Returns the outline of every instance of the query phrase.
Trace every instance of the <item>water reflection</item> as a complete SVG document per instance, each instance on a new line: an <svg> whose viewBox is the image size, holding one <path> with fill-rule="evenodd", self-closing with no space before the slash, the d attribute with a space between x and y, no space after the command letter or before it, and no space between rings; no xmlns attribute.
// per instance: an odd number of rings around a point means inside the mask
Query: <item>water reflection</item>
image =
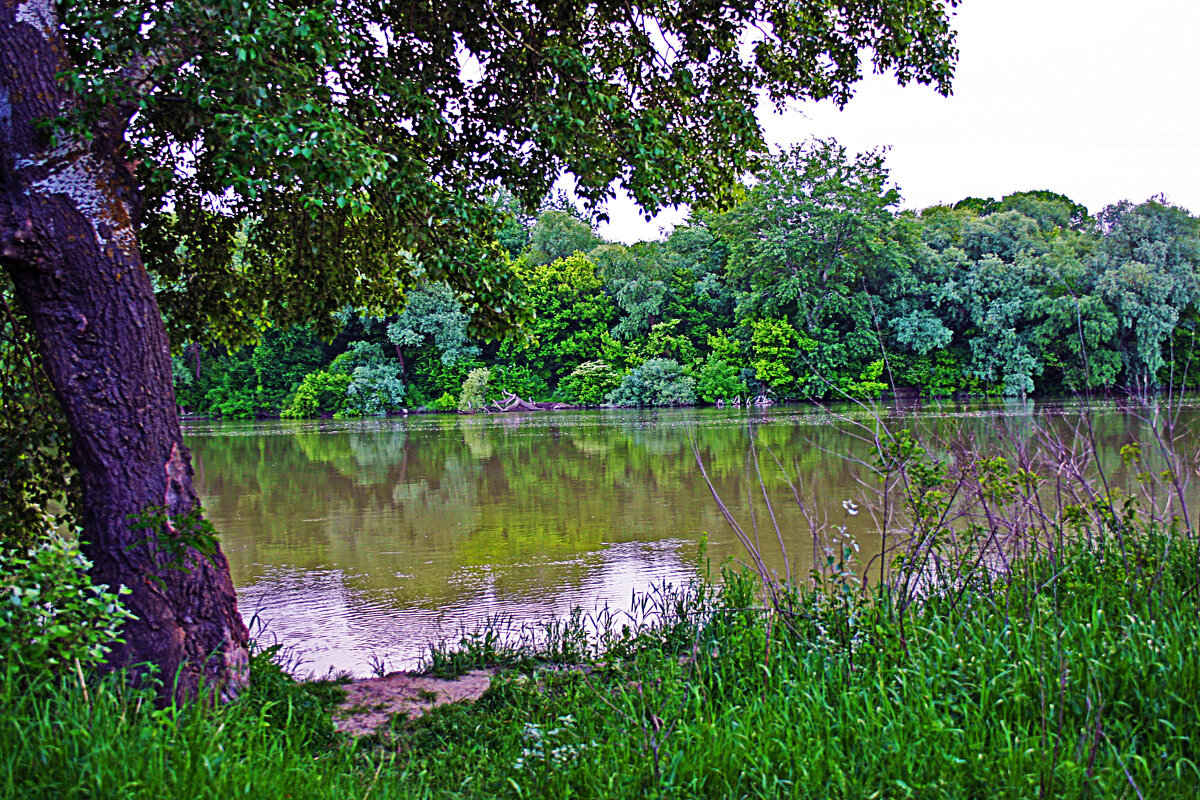
<svg viewBox="0 0 1200 800"><path fill-rule="evenodd" d="M791 556L804 575L812 549L811 521L798 513L782 466L803 497L814 500L818 519L850 527L868 558L880 545L869 514L847 517L840 501L870 493L858 480L855 460L869 459L876 422L867 413L806 407L762 410L677 410L533 413L474 417L427 416L385 420L192 424L187 430L203 501L222 536L246 617L257 616L280 642L296 647L309 669L320 673L331 667L366 674L374 656L394 667L412 667L427 643L496 614L539 620L574 608L627 607L632 592L665 580L680 582L695 572L698 541L708 531L712 564L743 557L695 463L694 446L723 500L747 528L755 519L773 566L782 569L774 532L767 524L760 473ZM974 406L908 403L883 412L950 449L952 442L1005 440L1027 448L1040 446L1031 403ZM1112 469L1120 465L1115 448L1138 434L1138 421L1110 404L1092 420ZM1067 437L1077 407L1050 407ZM758 471L747 457L751 430L761 457Z"/></svg>

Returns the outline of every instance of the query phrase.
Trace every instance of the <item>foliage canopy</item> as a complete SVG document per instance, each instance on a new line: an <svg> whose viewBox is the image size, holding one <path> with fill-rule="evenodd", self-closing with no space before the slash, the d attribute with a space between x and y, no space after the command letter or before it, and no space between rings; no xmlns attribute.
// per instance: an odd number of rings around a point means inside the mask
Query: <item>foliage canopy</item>
<svg viewBox="0 0 1200 800"><path fill-rule="evenodd" d="M526 209L536 206L562 171L574 174L578 194L594 207L623 186L648 212L682 200L717 206L731 199L736 179L758 163L766 148L754 113L760 93L779 106L792 99L848 100L869 51L871 68L947 91L957 54L948 16L957 0L841 0L831 3L750 0L569 3L556 0L380 3L347 0L286 4L263 0L67 3L63 9L64 36L74 65L70 84L87 103L67 124L86 130L114 111L128 119L126 156L143 191L141 245L146 264L161 277L159 297L176 341L220 338L230 342L258 338L253 321L266 317L278 324L326 319L339 307L397 306L417 274L445 282L468 297L477 329L504 327L524 317L494 232L502 216L486 199L506 186Z"/></svg>

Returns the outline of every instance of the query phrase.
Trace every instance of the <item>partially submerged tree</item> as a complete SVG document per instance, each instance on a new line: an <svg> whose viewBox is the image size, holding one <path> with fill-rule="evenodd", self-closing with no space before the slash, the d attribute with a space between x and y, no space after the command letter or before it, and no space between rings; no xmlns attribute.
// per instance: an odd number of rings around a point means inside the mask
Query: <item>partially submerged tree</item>
<svg viewBox="0 0 1200 800"><path fill-rule="evenodd" d="M43 361L68 420L82 497L82 523L98 581L130 586L131 622L111 664L154 663L189 696L204 682L231 697L247 679L246 636L224 557L203 527L174 403L164 310L178 342L217 336L231 343L255 336L254 320L267 316L277 324L326 319L346 304L371 310L398 303L416 274L444 282L471 299L476 325L498 329L522 320L507 265L493 234L498 215L485 200L502 185L532 209L563 170L574 174L579 197L599 204L620 184L649 212L674 202L721 203L766 149L754 113L759 98L847 100L869 52L873 68L947 90L956 52L947 14L956 0L842 0L833 3L745 0L569 3L562 0L280 3L269 0L53 3L48 0L0 0L0 259L39 338Z"/></svg>

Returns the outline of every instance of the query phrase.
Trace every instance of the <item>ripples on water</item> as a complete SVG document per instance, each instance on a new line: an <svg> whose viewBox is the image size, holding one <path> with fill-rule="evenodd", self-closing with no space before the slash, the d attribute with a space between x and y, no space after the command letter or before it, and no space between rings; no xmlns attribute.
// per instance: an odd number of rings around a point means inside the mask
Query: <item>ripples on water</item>
<svg viewBox="0 0 1200 800"><path fill-rule="evenodd" d="M632 595L664 581L680 583L696 574L698 543L704 531L711 535L709 554L714 565L744 555L722 519L694 461L693 442L724 501L741 520L763 512L761 489L746 459L751 428L763 458L761 469L792 559L799 561L812 553L812 535L773 459L777 458L829 525L848 525L868 555L880 547L867 514L849 520L840 501L864 495L850 457L870 457L860 437L876 423L872 411L842 406L836 415L816 406L765 409L545 412L464 417L445 415L369 420L194 422L185 426L203 502L222 536L245 618L254 619L261 638L293 648L303 672L349 671L364 676L379 659L393 669L416 667L432 640L450 639L498 614L519 622L565 616L573 607L627 609ZM1034 442L1032 402L987 405L948 404L881 410L889 426L919 428L940 436L997 437ZM1121 405L1092 404L1098 437L1114 448L1127 441L1138 424ZM1037 406L1038 416L1068 420L1080 411L1078 404Z"/></svg>

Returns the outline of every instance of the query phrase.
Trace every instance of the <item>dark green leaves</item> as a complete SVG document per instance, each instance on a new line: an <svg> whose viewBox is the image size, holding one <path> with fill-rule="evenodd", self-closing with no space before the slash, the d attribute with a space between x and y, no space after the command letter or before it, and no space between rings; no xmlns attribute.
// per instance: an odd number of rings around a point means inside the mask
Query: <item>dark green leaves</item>
<svg viewBox="0 0 1200 800"><path fill-rule="evenodd" d="M136 165L147 214L142 248L148 264L165 279L165 303L178 338L253 339L252 321L266 315L279 322L318 317L335 308L395 304L419 267L468 296L479 329L510 327L523 319L504 260L492 243L501 220L484 201L503 185L532 209L563 171L574 174L579 196L595 206L622 184L648 212L679 201L726 206L737 196L737 179L759 164L765 149L754 111L760 98L847 100L868 56L873 67L947 90L956 53L947 15L955 0L815 3L733 0L566 3L548 0L392 3L344 0L284 5L268 0L66 4L64 33L76 67L68 78L87 103L71 123L84 131L99 118L127 123L128 162Z"/></svg>

